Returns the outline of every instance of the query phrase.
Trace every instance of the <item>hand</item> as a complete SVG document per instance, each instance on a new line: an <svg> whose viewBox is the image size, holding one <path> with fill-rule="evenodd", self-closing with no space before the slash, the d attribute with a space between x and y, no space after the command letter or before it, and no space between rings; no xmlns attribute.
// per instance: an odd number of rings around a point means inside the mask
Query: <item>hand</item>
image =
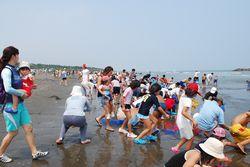
<svg viewBox="0 0 250 167"><path fill-rule="evenodd" d="M197 122L193 120L192 123L193 123L193 127L197 127L198 126Z"/></svg>
<svg viewBox="0 0 250 167"><path fill-rule="evenodd" d="M170 115L169 114L165 114L165 118L168 119L170 118Z"/></svg>
<svg viewBox="0 0 250 167"><path fill-rule="evenodd" d="M24 99L27 99L28 97L27 93L25 92L23 96L20 98Z"/></svg>
<svg viewBox="0 0 250 167"><path fill-rule="evenodd" d="M32 89L37 89L37 84L33 84L35 85L32 85Z"/></svg>

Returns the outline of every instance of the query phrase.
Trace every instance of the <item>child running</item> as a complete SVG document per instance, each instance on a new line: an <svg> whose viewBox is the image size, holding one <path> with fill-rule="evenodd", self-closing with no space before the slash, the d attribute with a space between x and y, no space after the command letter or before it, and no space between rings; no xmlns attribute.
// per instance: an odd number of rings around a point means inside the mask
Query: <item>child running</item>
<svg viewBox="0 0 250 167"><path fill-rule="evenodd" d="M134 91L135 90L139 87L140 87L140 82L137 80L133 80L130 85L124 92L122 98L122 110L126 116L126 117L122 125L119 129L119 132L122 133L127 134L127 137L134 138L138 136L134 134L133 132L132 134L132 128L130 123L129 122L132 116L131 115L131 109L132 99ZM126 126L128 126L128 131L125 130Z"/></svg>
<svg viewBox="0 0 250 167"><path fill-rule="evenodd" d="M192 98L193 98L199 93L198 90L198 85L195 83L190 83L185 91L185 94L180 98L178 111L177 118L176 122L180 132L181 140L176 146L171 148L171 150L175 153L179 153L181 147L186 143L187 143L186 148L186 150L190 150L194 139L193 129L192 124L195 128L197 125L197 124L191 115L192 103Z"/></svg>
<svg viewBox="0 0 250 167"><path fill-rule="evenodd" d="M151 107L154 105L155 105L157 110L165 116L163 117L169 118L169 115L164 111L160 105L158 100L156 96L160 94L161 87L157 82L150 87L150 94L143 96L143 100L139 109L139 111L137 115L136 116L143 122L146 127L136 139L134 139L134 142L137 144L146 144L148 140L149 141L153 140L153 141L157 140L157 137L152 135L152 130L154 125L150 119L149 116ZM144 140L143 138L146 136L146 137Z"/></svg>
<svg viewBox="0 0 250 167"><path fill-rule="evenodd" d="M30 97L32 93L32 89L35 88L33 76L31 74L30 66L28 62L22 61L19 66L19 73L21 77L22 81L22 88L21 90L25 91L28 97ZM11 108L6 108L6 112L17 113L17 111L19 100L17 96L13 95L12 94L13 103L13 107Z"/></svg>

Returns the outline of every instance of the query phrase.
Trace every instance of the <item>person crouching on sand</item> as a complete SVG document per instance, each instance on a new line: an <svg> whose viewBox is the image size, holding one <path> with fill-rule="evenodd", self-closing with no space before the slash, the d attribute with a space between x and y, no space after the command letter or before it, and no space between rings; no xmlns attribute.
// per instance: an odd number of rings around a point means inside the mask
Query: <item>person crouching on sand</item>
<svg viewBox="0 0 250 167"><path fill-rule="evenodd" d="M66 101L66 107L65 111L63 115L63 121L59 138L56 141L57 144L63 144L64 137L66 133L71 126L78 127L80 128L80 134L81 144L86 144L91 142L91 140L86 138L87 124L85 117L85 112L90 111L91 111L90 104L86 96L83 96L83 91L81 87L79 86L74 86L72 90L71 95Z"/></svg>

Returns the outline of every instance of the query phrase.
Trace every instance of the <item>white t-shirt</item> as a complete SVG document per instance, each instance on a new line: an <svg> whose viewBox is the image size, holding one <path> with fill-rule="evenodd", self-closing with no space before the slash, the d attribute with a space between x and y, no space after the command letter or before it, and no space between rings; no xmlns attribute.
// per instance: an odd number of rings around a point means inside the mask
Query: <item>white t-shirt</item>
<svg viewBox="0 0 250 167"><path fill-rule="evenodd" d="M191 115L192 102L191 98L188 98L188 97L184 95L180 98L178 111L177 118L176 122L179 129L182 128L189 127L191 124L190 120L183 116L182 113L184 107L188 107L188 114Z"/></svg>
<svg viewBox="0 0 250 167"><path fill-rule="evenodd" d="M130 105L132 101L133 93L133 89L132 91L131 87L129 87L124 91L123 96L125 99L125 104L129 104Z"/></svg>
<svg viewBox="0 0 250 167"><path fill-rule="evenodd" d="M84 69L83 71L82 69L82 82L88 82L88 81L89 77L88 79L89 75L89 70L88 69Z"/></svg>
<svg viewBox="0 0 250 167"><path fill-rule="evenodd" d="M111 81L111 82L114 88L115 87L120 87L120 82L119 81L115 79L116 80Z"/></svg>

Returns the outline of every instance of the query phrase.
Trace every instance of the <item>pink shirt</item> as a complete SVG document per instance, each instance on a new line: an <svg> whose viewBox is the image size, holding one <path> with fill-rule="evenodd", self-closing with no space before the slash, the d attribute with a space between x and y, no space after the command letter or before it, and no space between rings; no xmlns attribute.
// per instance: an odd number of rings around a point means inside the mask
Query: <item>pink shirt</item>
<svg viewBox="0 0 250 167"><path fill-rule="evenodd" d="M129 87L124 91L123 96L125 99L125 104L129 104L130 105L132 103L133 91L131 88L132 87Z"/></svg>

